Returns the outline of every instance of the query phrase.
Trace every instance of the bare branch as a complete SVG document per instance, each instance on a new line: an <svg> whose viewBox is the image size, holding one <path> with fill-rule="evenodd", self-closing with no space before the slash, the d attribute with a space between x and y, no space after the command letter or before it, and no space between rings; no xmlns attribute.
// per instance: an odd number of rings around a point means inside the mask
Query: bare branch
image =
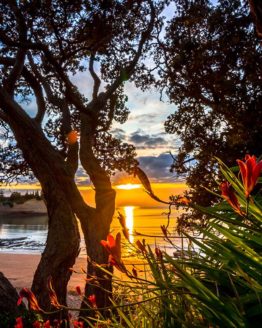
<svg viewBox="0 0 262 328"><path fill-rule="evenodd" d="M7 123L9 122L8 116L0 109L0 120L1 120Z"/></svg>
<svg viewBox="0 0 262 328"><path fill-rule="evenodd" d="M35 119L39 124L42 122L46 109L45 102L41 86L36 77L24 66L22 70L22 74L25 79L31 87L33 89L36 99L38 111L36 116ZM0 63L9 66L15 64L15 60L14 58L6 57L0 57Z"/></svg>
<svg viewBox="0 0 262 328"><path fill-rule="evenodd" d="M98 94L99 89L101 82L100 78L98 76L94 70L94 62L95 56L93 52L90 57L89 66L89 70L92 77L94 81L93 92L93 99L96 99Z"/></svg>
<svg viewBox="0 0 262 328"><path fill-rule="evenodd" d="M13 95L15 84L22 72L23 67L26 53L26 49L22 47L18 49L16 57L15 63L9 75L5 80L3 84L6 89L8 93ZM19 10L17 6L15 1L11 1L10 7L11 6L12 7L17 20L19 31L19 40L20 42L24 42L26 41L26 37L27 29L24 20L23 16Z"/></svg>
<svg viewBox="0 0 262 328"><path fill-rule="evenodd" d="M65 99L60 98L53 94L50 85L43 75L40 73L35 64L31 55L32 54L28 54L29 61L33 71L37 77L38 79L42 84L45 90L47 97L48 101L59 108L62 114L62 119L63 129L65 134L69 133L71 130L71 121L69 109L67 100Z"/></svg>
<svg viewBox="0 0 262 328"><path fill-rule="evenodd" d="M148 2L150 6L151 12L151 14L150 21L146 30L146 31L142 32L141 36L136 53L134 56L133 60L127 66L122 69L119 75L113 83L109 86L108 87L104 97L108 99L116 90L123 82L124 79L129 79L134 71L135 68L142 54L143 48L151 33L153 29L154 25L155 17L156 15L154 6L152 1L150 0Z"/></svg>
<svg viewBox="0 0 262 328"><path fill-rule="evenodd" d="M42 51L45 55L50 64L53 66L56 72L64 83L66 88L66 92L65 93L67 97L68 102L73 104L79 111L87 114L91 114L91 106L89 109L89 113L87 113L87 109L83 102L82 98L80 94L70 80L62 67L50 51L47 45L41 43L21 42L13 41L8 37L0 30L0 40L5 44L11 46L18 46L23 48Z"/></svg>

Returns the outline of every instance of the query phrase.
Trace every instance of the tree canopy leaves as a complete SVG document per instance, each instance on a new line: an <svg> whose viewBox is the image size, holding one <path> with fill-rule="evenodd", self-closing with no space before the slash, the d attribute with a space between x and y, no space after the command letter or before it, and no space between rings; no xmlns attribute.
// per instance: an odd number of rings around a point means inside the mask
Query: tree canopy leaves
<svg viewBox="0 0 262 328"><path fill-rule="evenodd" d="M247 2L237 0L229 1L221 0L215 5L209 1L177 1L177 12L166 29L166 38L161 43L162 55L158 54L158 58L164 58L164 65L158 60L161 68L159 72L161 79L159 83L160 88L166 91L171 101L177 105L177 110L169 116L165 124L166 132L178 135L181 140L181 147L172 167L177 173L187 173L187 181L192 190L193 199L207 205L211 200L202 186L210 188L214 182L214 177L217 173L214 156L220 157L229 165L235 165L235 159L244 157L246 153L258 155L262 153L261 133L262 119L262 49L254 32L254 28Z"/></svg>

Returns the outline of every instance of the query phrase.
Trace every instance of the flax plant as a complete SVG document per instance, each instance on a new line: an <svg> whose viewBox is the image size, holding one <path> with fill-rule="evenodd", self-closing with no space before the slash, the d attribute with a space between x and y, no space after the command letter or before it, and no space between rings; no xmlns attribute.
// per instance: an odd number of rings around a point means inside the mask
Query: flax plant
<svg viewBox="0 0 262 328"><path fill-rule="evenodd" d="M241 169L235 168L231 169L218 159L220 169L225 179L220 183L221 195L221 202L211 207L204 208L187 200L184 205L201 211L208 219L205 227L194 226L194 236L186 231L179 231L183 246L179 253L173 239L175 235L162 225L163 238L173 246L173 253L167 252L162 248L156 245L155 250L143 240L129 246L135 252L141 264L131 269L121 260L120 239L119 233L115 238L110 234L106 241L100 242L109 252L109 266L113 266L121 272L121 276L112 274L105 265L99 266L106 276L110 275L113 279L114 289L111 300L111 306L107 309L111 314L110 319L102 317L103 309L95 308L95 316L87 309L75 327L100 327L158 328L189 327L257 327L262 320L262 207L261 180L262 161L257 161L255 157L247 156L243 162L237 161ZM129 240L127 228L124 234Z"/></svg>

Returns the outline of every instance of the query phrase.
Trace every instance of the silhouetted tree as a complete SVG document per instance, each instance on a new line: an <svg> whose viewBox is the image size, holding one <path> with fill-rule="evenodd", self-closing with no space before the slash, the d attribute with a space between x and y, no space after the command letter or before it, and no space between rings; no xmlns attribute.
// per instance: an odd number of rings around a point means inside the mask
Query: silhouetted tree
<svg viewBox="0 0 262 328"><path fill-rule="evenodd" d="M254 22L256 26L256 32L258 37L262 40L262 2L259 0L250 0L247 2L249 2L251 14L253 15Z"/></svg>
<svg viewBox="0 0 262 328"><path fill-rule="evenodd" d="M247 153L258 155L262 153L261 135L262 131L262 51L255 33L247 2L237 0L229 1L221 0L215 5L210 1L176 1L177 7L177 12L167 27L164 41L160 41L161 52L155 54L160 67L161 81L157 84L166 91L171 101L177 105L175 113L169 116L165 124L166 132L177 135L181 142L178 155L174 159L172 170L180 174L185 174L187 182L190 187L190 196L200 204L207 205L215 199L202 187L213 188L217 174L215 156L219 157L229 165L235 165L236 158L242 158ZM182 216L184 224L187 216Z"/></svg>
<svg viewBox="0 0 262 328"><path fill-rule="evenodd" d="M79 234L77 226L76 217L80 220L85 239L89 261L86 275L96 276L102 288L90 284L86 284L86 295L96 294L98 307L103 307L109 304L108 294L104 292L103 288L111 292L111 283L93 263L107 263L107 255L100 245L100 240L107 237L115 208L115 192L111 187L110 174L116 169L129 171L136 165L134 148L113 137L110 131L113 121L122 123L126 121L128 113L125 103L127 99L123 92L124 81L137 79L143 70L145 56L152 46L150 41L154 35L159 33L160 25L159 14L165 1L128 1L101 0L97 1L41 1L37 0L19 1L0 1L0 45L1 49L0 62L1 73L0 102L0 120L4 139L8 141L1 149L1 178L11 180L19 175L33 174L40 182L47 207L49 219L49 228L46 247L34 277L32 288L43 308L50 311L47 284L47 277L52 276L55 290L61 303L66 305L66 287L71 274L70 270L79 251ZM92 207L85 202L77 188L75 177L79 162L94 185L96 206ZM91 92L88 100L73 81L74 75L80 72L85 80L84 89ZM78 131L80 142L75 142L65 137L73 130ZM28 107L28 103L32 104L34 111Z"/></svg>

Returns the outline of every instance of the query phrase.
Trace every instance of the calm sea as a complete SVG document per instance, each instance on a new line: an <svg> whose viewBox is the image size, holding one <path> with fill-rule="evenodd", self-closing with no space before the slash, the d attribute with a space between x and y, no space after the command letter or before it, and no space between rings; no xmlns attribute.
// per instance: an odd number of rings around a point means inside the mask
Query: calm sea
<svg viewBox="0 0 262 328"><path fill-rule="evenodd" d="M31 218L20 217L4 218L0 219L0 252L11 253L40 253L44 250L47 234L47 216L43 215L44 216L30 217ZM160 226L167 223L167 214L168 210L166 207L160 208L143 208L136 206L125 206L117 208L116 213L120 211L122 213L126 216L126 221L130 234L130 242L134 244L136 240L145 238L147 243L153 247L157 244L160 245L168 250L169 245L161 238L162 234ZM169 231L173 232L176 225L177 212L174 209L170 217ZM121 228L116 214L112 222L111 229L112 234L115 235ZM81 249L80 256L85 256L86 252L82 232L80 228L81 240ZM129 256L129 253L132 248L128 243L124 243L123 250L124 256ZM179 247L180 242L178 238L175 242Z"/></svg>
<svg viewBox="0 0 262 328"><path fill-rule="evenodd" d="M135 243L137 239L141 240L145 238L147 243L153 247L157 244L168 251L169 245L163 240L160 226L167 224L168 220L167 215L168 211L168 207L154 201L146 194L142 188L138 188L133 190L118 189L116 201L117 206L111 227L111 233L115 236L118 231L121 231L121 227L117 218L118 211L125 215L127 224L130 234L130 243L123 243L123 256L129 257L132 250L132 243ZM0 252L11 253L40 253L44 250L48 228L46 215L26 217L24 216L0 217ZM163 199L168 201L170 194L181 194L185 189L185 184L157 184L153 185L157 195ZM174 208L170 216L169 231L172 235L176 226L176 219L179 214ZM92 205L94 202L94 191L90 189L81 192L85 200ZM82 233L80 228L81 240L81 249L80 256L86 256L86 251ZM172 240L179 247L181 242L178 237ZM38 212L38 207L33 209Z"/></svg>

